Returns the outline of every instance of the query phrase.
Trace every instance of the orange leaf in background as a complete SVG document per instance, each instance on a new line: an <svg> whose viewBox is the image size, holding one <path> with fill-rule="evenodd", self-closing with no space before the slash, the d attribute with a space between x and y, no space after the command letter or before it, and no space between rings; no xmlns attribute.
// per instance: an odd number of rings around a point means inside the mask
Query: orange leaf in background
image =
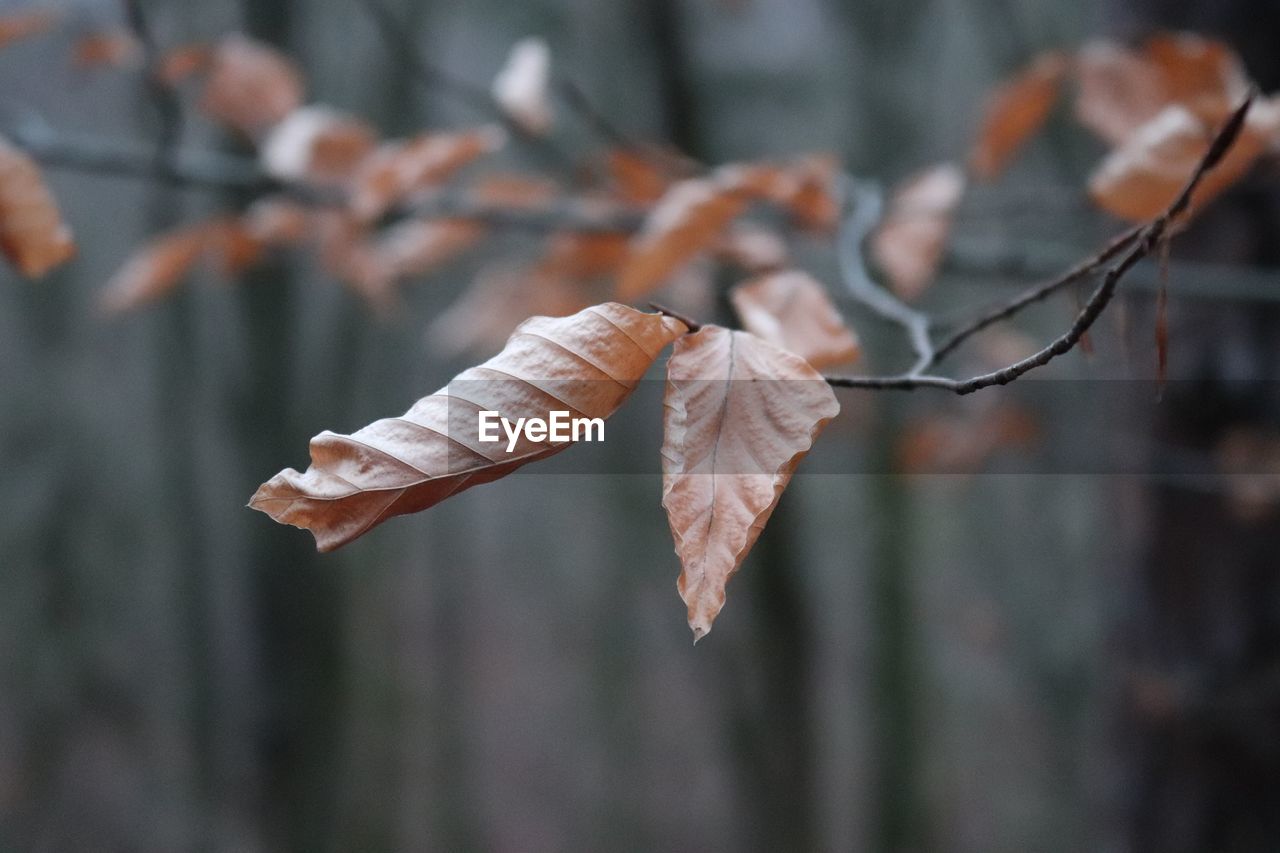
<svg viewBox="0 0 1280 853"><path fill-rule="evenodd" d="M641 231L632 241L630 255L619 276L618 297L627 302L635 301L657 289L663 282L697 254L712 247L732 221L744 212L753 196L759 196L756 187L750 184L755 175L738 168L718 170L712 177L691 179L674 184L649 214Z"/></svg>
<svg viewBox="0 0 1280 853"><path fill-rule="evenodd" d="M793 270L765 275L734 287L730 295L733 306L745 329L760 338L800 356L816 369L853 362L861 352L857 337L847 327L822 285L805 272Z"/></svg>
<svg viewBox="0 0 1280 853"><path fill-rule="evenodd" d="M775 271L786 265L790 259L786 241L773 230L750 223L735 223L714 248L717 259L732 264L749 273L761 273Z"/></svg>
<svg viewBox="0 0 1280 853"><path fill-rule="evenodd" d="M454 133L427 133L409 140L384 143L365 158L353 178L350 206L353 214L362 222L373 221L413 194L444 182L460 169L477 159L502 147L507 135L498 127L484 127L478 129Z"/></svg>
<svg viewBox="0 0 1280 853"><path fill-rule="evenodd" d="M40 276L74 256L75 246L70 229L62 220L56 202L44 182L38 167L32 159L0 137L0 250L23 275L34 278Z"/></svg>
<svg viewBox="0 0 1280 853"><path fill-rule="evenodd" d="M166 52L160 57L156 70L157 79L172 87L176 87L189 78L208 69L213 60L214 50L210 45L202 43L192 43L175 48Z"/></svg>
<svg viewBox="0 0 1280 853"><path fill-rule="evenodd" d="M706 325L699 332L679 338L667 364L663 453L663 504L683 569L678 584L695 642L708 634L724 603L726 583L740 566L762 531L797 466L825 425L840 412L837 400L823 378L803 359L750 334Z"/></svg>
<svg viewBox="0 0 1280 853"><path fill-rule="evenodd" d="M624 149L614 149L608 153L607 168L620 196L626 201L638 205L647 206L656 202L662 197L673 182L669 172L661 167L651 158L637 152Z"/></svg>
<svg viewBox="0 0 1280 853"><path fill-rule="evenodd" d="M336 186L350 179L377 144L376 132L364 121L324 106L312 105L294 110L269 131L261 146L261 159L265 170L274 177L287 181L308 181L319 185Z"/></svg>
<svg viewBox="0 0 1280 853"><path fill-rule="evenodd" d="M1029 410L1009 402L1001 402L996 404L980 406L977 411L968 411L948 416L934 416L910 424L899 439L897 450L898 464L904 472L911 474L966 474L978 472L998 451L1009 449L1025 449L1033 446L1040 436L1040 429L1034 416Z"/></svg>
<svg viewBox="0 0 1280 853"><path fill-rule="evenodd" d="M301 106L304 94L303 76L291 60L272 48L241 35L232 35L225 38L214 48L200 106L208 116L252 138L257 137Z"/></svg>
<svg viewBox="0 0 1280 853"><path fill-rule="evenodd" d="M213 261L223 276L234 277L259 262L269 243L250 228L246 218L216 217L170 231L155 238L135 252L107 283L100 295L99 306L107 314L116 314L135 309L169 295L203 260Z"/></svg>
<svg viewBox="0 0 1280 853"><path fill-rule="evenodd" d="M90 34L78 40L75 45L74 54L76 66L83 69L102 67L122 67L141 63L142 57L141 46L135 37L126 30L116 30Z"/></svg>
<svg viewBox="0 0 1280 853"><path fill-rule="evenodd" d="M394 279L422 275L452 260L478 243L487 231L486 226L473 220L453 219L414 220L409 218L386 229L376 242L374 250L380 262Z"/></svg>
<svg viewBox="0 0 1280 853"><path fill-rule="evenodd" d="M533 317L515 330L503 351L480 366L465 370L444 388L418 401L404 416L377 421L349 436L325 431L311 441L312 466L304 473L286 468L258 489L249 504L279 521L312 531L319 551L332 551L393 516L424 510L465 489L499 479L522 466L564 450L571 442L535 442L524 436L510 453L505 442L490 443L479 441L478 412L495 411L508 420L530 417L548 419L551 411L569 410L576 416L606 419L628 398L664 346L687 330L681 322L658 314L646 314L611 302L562 318Z"/></svg>
<svg viewBox="0 0 1280 853"><path fill-rule="evenodd" d="M425 335L432 352L445 357L452 357L464 352L491 352L499 348L515 328L526 318L537 315L558 317L573 314L594 303L593 290L577 280L517 267L497 266L482 271L471 285L450 307L431 322Z"/></svg>
<svg viewBox="0 0 1280 853"><path fill-rule="evenodd" d="M979 178L990 181L1002 173L1028 139L1040 129L1050 114L1069 66L1068 59L1059 53L1049 53L1040 56L1025 70L1013 79L998 87L988 98L978 136L970 155L970 167Z"/></svg>
<svg viewBox="0 0 1280 853"><path fill-rule="evenodd" d="M1188 33L1166 33L1152 36L1144 46L1144 56L1159 73L1162 91L1167 102L1182 104L1200 118L1212 124L1222 120L1243 101L1250 88L1250 81L1238 56L1224 43Z"/></svg>
<svg viewBox="0 0 1280 853"><path fill-rule="evenodd" d="M777 167L766 168L756 173L764 182L762 186L763 195L788 213L799 227L821 233L828 233L835 229L839 216L839 202L835 187L839 171L839 161L833 154L811 154Z"/></svg>
<svg viewBox="0 0 1280 853"><path fill-rule="evenodd" d="M533 209L545 206L556 199L559 190L556 182L543 176L514 173L490 173L480 177L471 184L470 195L477 202L495 207Z"/></svg>
<svg viewBox="0 0 1280 853"><path fill-rule="evenodd" d="M1095 203L1117 217L1136 222L1146 221L1159 215L1175 198L1189 178L1210 144L1214 130L1182 105L1170 105L1131 135L1127 141L1109 154L1090 178L1089 193ZM1266 149L1275 132L1272 126L1275 117L1265 108L1256 113L1252 109L1235 143L1217 166L1204 177L1192 200L1191 215L1243 177Z"/></svg>
<svg viewBox="0 0 1280 853"><path fill-rule="evenodd" d="M0 16L0 48L6 47L16 41L46 32L58 23L62 13L46 9L28 9Z"/></svg>
<svg viewBox="0 0 1280 853"><path fill-rule="evenodd" d="M152 240L134 253L119 271L110 278L100 296L100 307L109 314L118 314L157 300L169 294L189 274L211 244L217 233L217 226L209 221L171 231Z"/></svg>
<svg viewBox="0 0 1280 853"><path fill-rule="evenodd" d="M1225 44L1187 33L1154 35L1139 51L1106 41L1091 41L1080 50L1076 64L1079 87L1075 110L1080 121L1114 146L1124 143L1136 130L1151 121L1168 105L1179 104L1208 124L1218 124L1244 99L1250 85L1239 58Z"/></svg>
<svg viewBox="0 0 1280 853"><path fill-rule="evenodd" d="M550 96L550 49L541 38L531 37L520 40L512 47L505 65L494 79L491 91L494 99L511 120L526 131L535 135L545 135L551 130L554 118Z"/></svg>
<svg viewBox="0 0 1280 853"><path fill-rule="evenodd" d="M1158 69L1143 57L1128 48L1110 41L1095 40L1086 43L1077 54L1076 69L1078 89L1074 112L1080 122L1113 145L1120 144L1144 123L1157 114L1167 101Z"/></svg>
<svg viewBox="0 0 1280 853"><path fill-rule="evenodd" d="M954 164L941 164L911 178L894 193L884 220L873 236L870 245L872 256L888 277L893 290L905 299L915 299L922 294L935 277L945 251L954 213L962 197L965 187L964 173Z"/></svg>
<svg viewBox="0 0 1280 853"><path fill-rule="evenodd" d="M540 277L566 278L573 280L585 280L614 274L626 259L629 241L625 234L611 232L563 232L550 237L546 251L534 269Z"/></svg>

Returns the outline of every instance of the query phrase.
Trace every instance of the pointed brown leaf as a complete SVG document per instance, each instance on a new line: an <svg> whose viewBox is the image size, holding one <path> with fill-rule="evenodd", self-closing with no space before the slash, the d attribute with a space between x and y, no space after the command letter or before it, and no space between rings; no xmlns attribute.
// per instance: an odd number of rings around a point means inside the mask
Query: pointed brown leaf
<svg viewBox="0 0 1280 853"><path fill-rule="evenodd" d="M661 350L687 329L673 318L644 313L610 302L566 318L532 317L514 332L503 351L480 366L464 371L443 389L418 401L404 416L377 421L349 436L325 431L311 441L312 466L304 473L287 468L260 487L249 504L280 522L312 530L319 550L330 551L356 538L392 516L421 511L469 487L496 480L523 465L563 450L570 442L536 442L523 437L510 453L505 442L480 442L478 416L481 410L496 411L509 420L527 417L548 418L551 411L569 411L575 416L607 418L626 400Z"/></svg>
<svg viewBox="0 0 1280 853"><path fill-rule="evenodd" d="M18 270L27 277L38 277L74 256L75 248L70 229L62 220L56 202L46 186L35 161L0 137L0 250Z"/></svg>
<svg viewBox="0 0 1280 853"><path fill-rule="evenodd" d="M100 306L105 312L113 314L131 310L168 295L192 270L209 246L215 232L209 223L200 223L169 232L154 239L135 252L109 280L100 295Z"/></svg>
<svg viewBox="0 0 1280 853"><path fill-rule="evenodd" d="M970 155L970 166L976 175L985 180L995 179L1005 169L1029 138L1038 131L1050 114L1069 66L1067 59L1059 53L1049 53L1039 57L1018 76L997 88L988 99L978 136Z"/></svg>
<svg viewBox="0 0 1280 853"><path fill-rule="evenodd" d="M763 275L735 287L730 294L733 305L745 329L758 337L800 356L816 369L853 362L861 352L857 338L847 327L823 286L805 272L793 270Z"/></svg>
<svg viewBox="0 0 1280 853"><path fill-rule="evenodd" d="M726 583L739 567L760 534L797 466L821 430L840 410L834 395L822 377L801 358L747 333L709 325L678 340L668 364L663 447L663 503L683 569L678 584L696 642L708 633L724 603Z"/></svg>

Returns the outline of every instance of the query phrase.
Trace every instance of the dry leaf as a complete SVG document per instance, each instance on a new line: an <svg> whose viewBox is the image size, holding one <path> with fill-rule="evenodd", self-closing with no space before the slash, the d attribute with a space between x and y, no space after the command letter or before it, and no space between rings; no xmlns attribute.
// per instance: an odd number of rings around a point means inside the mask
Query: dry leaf
<svg viewBox="0 0 1280 853"><path fill-rule="evenodd" d="M216 217L173 230L153 239L134 253L121 269L109 280L101 293L99 303L102 310L110 314L132 310L168 295L203 260L212 261L224 276L234 277L260 260L268 242L258 236L241 218Z"/></svg>
<svg viewBox="0 0 1280 853"><path fill-rule="evenodd" d="M38 167L30 157L0 137L0 250L23 275L34 278L40 276L74 256L75 246L70 229L62 220L56 202L44 182Z"/></svg>
<svg viewBox="0 0 1280 853"><path fill-rule="evenodd" d="M820 283L803 271L787 271L762 276L735 287L730 295L735 310L745 329L758 337L800 356L816 369L853 362L861 352L857 338L846 326L843 319Z"/></svg>
<svg viewBox="0 0 1280 853"><path fill-rule="evenodd" d="M786 265L790 259L786 242L776 231L750 223L734 223L714 249L716 258L723 262L732 264L749 273L761 273L775 271Z"/></svg>
<svg viewBox="0 0 1280 853"><path fill-rule="evenodd" d="M606 166L619 195L623 200L636 205L647 206L657 202L666 192L673 182L668 170L661 168L652 157L646 156L642 153L625 149L616 149L609 152Z"/></svg>
<svg viewBox="0 0 1280 853"><path fill-rule="evenodd" d="M757 178L764 180L763 195L788 213L798 227L820 233L833 232L839 220L839 200L835 184L839 173L839 162L834 154L810 154L777 167L756 167Z"/></svg>
<svg viewBox="0 0 1280 853"><path fill-rule="evenodd" d="M378 239L375 250L377 257L393 279L422 275L452 260L479 242L487 230L483 224L470 220L458 219L410 220L402 221L386 229Z"/></svg>
<svg viewBox="0 0 1280 853"><path fill-rule="evenodd" d="M1108 155L1090 179L1089 192L1095 203L1115 216L1135 222L1147 221L1163 212L1185 185L1211 142L1214 129L1183 106L1173 104L1163 109L1156 117L1133 133L1127 141ZM1269 120L1260 115L1255 119L1251 112L1235 143L1216 167L1204 177L1192 200L1192 214L1244 176L1267 147L1272 131L1261 123Z"/></svg>
<svg viewBox="0 0 1280 853"><path fill-rule="evenodd" d="M551 235L548 241L547 249L535 268L540 278L562 278L581 281L614 274L627 257L628 239L625 234L610 232L564 232Z"/></svg>
<svg viewBox="0 0 1280 853"><path fill-rule="evenodd" d="M1238 56L1224 43L1188 33L1166 33L1153 36L1144 45L1144 56L1158 72L1166 102L1182 104L1204 121L1214 124L1222 120L1243 101L1250 88L1249 79Z"/></svg>
<svg viewBox="0 0 1280 853"><path fill-rule="evenodd" d="M460 169L482 156L498 149L505 143L506 135L499 127L485 127L474 130L444 134L424 134L409 140L384 143L365 158L353 179L351 211L361 222L373 221L414 193L439 185Z"/></svg>
<svg viewBox="0 0 1280 853"><path fill-rule="evenodd" d="M741 172L721 170L711 177L685 180L673 185L649 214L641 231L633 240L630 255L619 276L618 296L625 301L635 301L652 292L685 263L714 244L732 221L746 210L753 192L745 186Z"/></svg>
<svg viewBox="0 0 1280 853"><path fill-rule="evenodd" d="M968 411L946 415L935 415L908 425L899 439L897 450L898 463L902 471L911 474L968 474L978 471L1001 450L1030 448L1040 436L1040 429L1032 412L1011 402L1001 402L977 407L975 411Z"/></svg>
<svg viewBox="0 0 1280 853"><path fill-rule="evenodd" d="M535 209L544 207L556 199L559 191L556 182L543 176L514 173L489 173L478 178L471 184L470 195L475 201L485 205L506 208Z"/></svg>
<svg viewBox="0 0 1280 853"><path fill-rule="evenodd" d="M830 387L804 360L748 333L707 326L678 340L668 364L665 401L663 459L663 503L683 569L678 584L696 642L708 633L725 600L725 587L764 528L794 470L824 426L840 411Z"/></svg>
<svg viewBox="0 0 1280 853"><path fill-rule="evenodd" d="M544 135L551 130L554 118L549 90L550 80L550 49L541 38L530 37L518 41L512 48L505 65L495 78L491 89L494 99L511 120L531 134Z"/></svg>
<svg viewBox="0 0 1280 853"><path fill-rule="evenodd" d="M193 43L177 47L162 54L156 66L156 75L159 80L172 87L176 87L189 78L208 69L213 59L214 47L203 43Z"/></svg>
<svg viewBox="0 0 1280 853"><path fill-rule="evenodd" d="M376 133L369 125L359 119L321 105L312 105L296 109L272 128L261 145L261 161L267 173L283 181L308 181L319 185L336 186L348 181L377 144Z"/></svg>
<svg viewBox="0 0 1280 853"><path fill-rule="evenodd" d="M1250 85L1239 58L1224 44L1186 33L1154 35L1139 52L1108 41L1090 41L1079 52L1076 65L1079 88L1075 111L1080 121L1112 145L1120 145L1172 103L1181 106L1211 125L1222 121L1243 99Z"/></svg>
<svg viewBox="0 0 1280 853"><path fill-rule="evenodd" d="M203 91L201 108L208 116L255 139L302 105L304 90L302 75L294 63L271 47L238 35L232 35L221 41L214 50L210 62L210 72Z"/></svg>
<svg viewBox="0 0 1280 853"><path fill-rule="evenodd" d="M46 9L28 9L22 11L0 16L0 48L6 47L16 41L46 32L58 23L62 13Z"/></svg>
<svg viewBox="0 0 1280 853"><path fill-rule="evenodd" d="M106 313L115 314L134 309L168 295L191 271L209 247L217 229L205 222L172 231L152 240L134 253L119 271L110 278L100 296L100 306Z"/></svg>
<svg viewBox="0 0 1280 853"><path fill-rule="evenodd" d="M1067 59L1059 53L1049 53L1039 57L1021 74L997 88L988 99L979 133L970 155L970 167L977 176L985 180L995 179L1005 169L1027 140L1038 131L1050 114L1069 66Z"/></svg>
<svg viewBox="0 0 1280 853"><path fill-rule="evenodd" d="M128 30L115 30L89 34L76 41L74 51L74 60L77 67L84 69L103 67L123 67L139 64L142 59L141 47L137 39Z"/></svg>
<svg viewBox="0 0 1280 853"><path fill-rule="evenodd" d="M920 296L934 279L946 249L954 212L964 194L965 182L963 172L954 164L941 164L911 178L894 193L884 220L873 236L870 245L872 256L887 276L894 291L905 299L914 299Z"/></svg>
<svg viewBox="0 0 1280 853"><path fill-rule="evenodd" d="M1078 120L1114 146L1121 143L1139 127L1159 112L1166 102L1159 71L1152 64L1132 50L1110 41L1096 40L1085 43L1077 55L1076 72L1078 89L1075 110Z"/></svg>
<svg viewBox="0 0 1280 853"><path fill-rule="evenodd" d="M325 431L311 440L311 466L304 474L287 468L260 487L249 503L278 521L311 530L320 551L329 551L351 541L392 516L421 511L465 489L500 478L523 465L563 450L569 442L534 442L524 436L510 453L505 443L479 442L478 412L495 411L511 421L524 417L548 418L551 411L571 411L574 416L608 418L632 392L660 351L686 329L677 320L607 302L566 318L533 317L517 329L502 352L480 366L466 370L443 389L418 401L403 417L378 421L348 436Z"/></svg>

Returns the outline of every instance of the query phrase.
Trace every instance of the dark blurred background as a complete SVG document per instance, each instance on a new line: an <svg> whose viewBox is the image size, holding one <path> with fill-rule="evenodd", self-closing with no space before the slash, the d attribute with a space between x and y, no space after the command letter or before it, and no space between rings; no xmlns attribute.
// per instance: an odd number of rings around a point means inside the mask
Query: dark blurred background
<svg viewBox="0 0 1280 853"><path fill-rule="evenodd" d="M804 465L740 576L711 638L691 647L653 454L660 401L648 393L610 422L610 441L391 523L336 553L317 557L308 536L243 507L256 485L284 466L304 466L308 437L399 413L467 363L432 356L422 330L469 283L479 259L410 285L400 315L381 321L306 257L280 259L231 286L204 275L158 306L108 322L93 312L95 293L146 234L246 200L62 170L49 175L82 249L78 260L40 283L0 273L0 847L21 851L486 850L1263 851L1280 849L1280 530L1272 481L1221 476L1215 455L1230 435L1277 436L1277 198L1273 175L1260 175L1218 203L1174 247L1170 384L1157 405L1150 328L1155 271L1139 269L1094 346L1035 378L961 402L936 396L841 395L846 413ZM557 67L633 135L671 141L708 163L828 149L855 174L889 181L967 150L985 92L1040 51L1097 36L1186 27L1230 40L1267 92L1280 84L1276 4L974 0L482 0L393 4L413 39L436 64L486 84L518 37L545 36ZM354 0L143 3L163 46L244 30L300 59L312 99L367 116L387 137L477 120L447 95L423 90ZM1002 183L966 202L936 299L948 307L983 304L1087 254L1118 226L1088 208L1080 188L1102 150L1060 110ZM154 139L158 124L136 73L76 70L67 32L0 51L0 118L129 141ZM1022 407L1037 424L1038 448L1009 447L962 463L963 473L902 471L902 439L924 418L978 431L998 401ZM893 365L900 342L851 311L875 365ZM1041 337L1069 321L1070 305L1051 304L1018 328ZM234 149L236 142L193 115L184 145ZM1095 463L1101 441L1127 425L1117 457L1135 464ZM117 3L76 3L85 21L120 21ZM829 252L804 259L819 278L836 278Z"/></svg>

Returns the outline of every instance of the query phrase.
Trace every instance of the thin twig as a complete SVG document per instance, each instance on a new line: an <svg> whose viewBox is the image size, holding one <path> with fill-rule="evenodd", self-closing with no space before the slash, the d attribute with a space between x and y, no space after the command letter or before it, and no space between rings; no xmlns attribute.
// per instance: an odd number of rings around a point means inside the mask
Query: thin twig
<svg viewBox="0 0 1280 853"><path fill-rule="evenodd" d="M1136 226L1117 237L1099 254L1080 263L1055 279L1028 288L1012 299L994 306L956 330L937 346L930 366L937 364L971 336L998 322L1010 318L1029 305L1043 300L1062 289L1095 274L1134 242L1142 232L1142 226Z"/></svg>
<svg viewBox="0 0 1280 853"><path fill-rule="evenodd" d="M650 302L648 306L660 314L671 317L683 323L691 334L698 331L702 328L701 324L685 315L661 304L656 302Z"/></svg>
<svg viewBox="0 0 1280 853"><path fill-rule="evenodd" d="M865 267L863 245L880 221L883 204L882 194L877 186L844 175L841 182L844 211L838 245L838 259L844 281L852 296L879 316L902 327L916 356L916 363L900 378L917 377L936 360L930 333L930 321L927 316L905 304L873 280Z"/></svg>
<svg viewBox="0 0 1280 853"><path fill-rule="evenodd" d="M146 90L159 118L160 126L156 141L155 156L156 164L163 170L171 166L180 143L184 125L184 115L181 101L175 89L164 82L160 75L161 52L139 0L124 0L124 11L129 28L142 47Z"/></svg>
<svg viewBox="0 0 1280 853"><path fill-rule="evenodd" d="M909 390L927 387L939 388L963 395L994 385L1003 385L1073 349L1110 302L1120 281L1129 270L1148 256L1164 242L1189 208L1194 192L1204 178L1222 159L1236 141L1255 96L1251 92L1215 136L1208 149L1178 195L1160 215L1140 229L1118 261L1107 272L1068 330L1037 353L999 370L962 380L936 376L862 377L827 377L828 383L836 387ZM1099 255L1114 247L1114 243Z"/></svg>
<svg viewBox="0 0 1280 853"><path fill-rule="evenodd" d="M457 76L433 63L425 57L413 39L410 31L383 0L356 0L375 22L382 40L392 49L417 81L429 90L450 94L476 111L499 123L513 136L537 152L561 173L570 176L577 175L572 159L546 138L534 133L510 116L494 98L488 89Z"/></svg>

